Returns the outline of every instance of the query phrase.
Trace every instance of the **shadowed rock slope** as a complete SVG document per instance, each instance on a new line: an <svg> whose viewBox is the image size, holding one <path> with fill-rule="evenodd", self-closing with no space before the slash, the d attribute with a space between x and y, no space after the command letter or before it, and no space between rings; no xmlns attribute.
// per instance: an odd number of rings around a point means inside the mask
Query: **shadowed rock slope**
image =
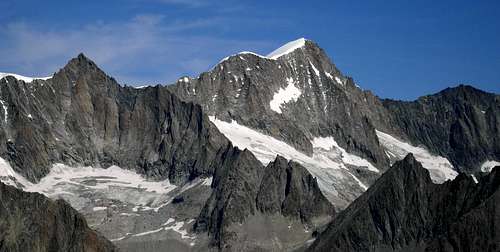
<svg viewBox="0 0 500 252"><path fill-rule="evenodd" d="M265 171L256 200L257 208L266 213L280 213L285 216L294 217L310 223L314 217L318 217L329 213L334 214L333 208L326 199L321 192L316 181L303 166L293 161L288 161L281 156L277 156L276 160L268 165L265 169Z"/></svg>
<svg viewBox="0 0 500 252"><path fill-rule="evenodd" d="M460 174L455 180L440 184L433 184L427 171L410 154L403 160L398 162L374 183L372 187L336 217L310 247L308 251L498 251L500 247L500 211L498 207L500 203L500 167L495 168L491 173L481 178L477 184L468 175Z"/></svg>
<svg viewBox="0 0 500 252"><path fill-rule="evenodd" d="M215 174L212 186L214 190L207 202L195 224L195 229L202 231L208 230L212 238L213 245L225 250L230 250L241 239L235 231L231 229L231 225L237 223L244 223L249 216L264 214L274 214L299 220L313 229L323 224L334 215L333 207L320 191L315 179L301 165L278 156L275 161L271 163L266 167L262 166L248 150L241 151L236 148L228 151L225 163ZM319 223L316 219L320 219Z"/></svg>
<svg viewBox="0 0 500 252"><path fill-rule="evenodd" d="M417 101L408 102L388 100L383 100L383 105L389 112L388 122L397 128L414 143L423 144L432 151L448 158L459 171L466 172L476 172L484 160L500 160L500 96L482 91L470 86L461 85L454 88L448 88L436 94L420 97Z"/></svg>
<svg viewBox="0 0 500 252"><path fill-rule="evenodd" d="M68 204L62 200L53 201L40 194L24 192L14 187L6 185L0 182L0 251L12 252L17 251L31 251L98 252L117 251L113 244L102 236L89 228L83 216L81 215Z"/></svg>
<svg viewBox="0 0 500 252"><path fill-rule="evenodd" d="M31 83L19 81L9 76L0 80L0 96L5 107L3 108L4 118L0 132L0 155L9 161L16 171L32 181L36 181L48 173L51 165L57 162L61 163L107 167L114 165L134 170L153 178L162 179L168 178L172 183L180 184L194 177L211 175L218 165L215 161L220 150L228 145L228 140L217 131L203 114L199 106L183 102L164 88L158 86L142 89L122 87L98 68L95 64L83 55L79 55L47 81L37 80Z"/></svg>
<svg viewBox="0 0 500 252"><path fill-rule="evenodd" d="M181 101L165 87L158 86L139 89L123 87L97 67L95 63L80 54L48 80L37 80L27 83L8 76L0 80L0 97L2 104L3 119L0 134L0 156L9 161L15 171L32 181L37 181L47 174L54 163L63 163L76 166L83 165L107 167L115 165L136 171L150 178L159 180L168 179L172 183L181 185L198 177L204 178L213 176L213 191L197 221L197 230L208 231L212 244L221 247L239 234L224 229L231 224L245 221L249 215L266 214L267 208L258 208L256 201L266 169L250 151L237 149L217 129L208 119L199 105ZM286 207L277 214L307 223L317 216L329 216L332 212L329 203L325 201L314 180L304 169L296 167L293 178L307 182L304 188L297 186L291 187L294 191L286 191L287 200ZM321 207L317 209L307 209L303 199L310 196L317 200ZM271 195L282 190L260 194L272 200L283 200L281 196ZM268 200L267 205L278 205L284 203ZM288 185L294 184L287 180Z"/></svg>

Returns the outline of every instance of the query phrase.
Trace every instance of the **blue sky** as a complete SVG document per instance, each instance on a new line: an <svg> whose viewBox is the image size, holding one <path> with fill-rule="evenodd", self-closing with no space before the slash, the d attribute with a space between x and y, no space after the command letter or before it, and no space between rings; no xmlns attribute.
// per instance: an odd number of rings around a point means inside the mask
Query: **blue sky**
<svg viewBox="0 0 500 252"><path fill-rule="evenodd" d="M362 88L370 90L381 97L408 100L462 83L470 84L487 91L500 93L500 1L465 1L461 0L421 1L392 0L382 1L300 1L164 0L42 1L2 0L0 6L0 72L12 72L30 76L46 76L56 71L82 51L121 83L135 85L162 83L170 83L184 75L194 76L209 69L225 56L241 51L253 51L264 55L288 41L303 37L317 42L329 55L342 72L353 77Z"/></svg>

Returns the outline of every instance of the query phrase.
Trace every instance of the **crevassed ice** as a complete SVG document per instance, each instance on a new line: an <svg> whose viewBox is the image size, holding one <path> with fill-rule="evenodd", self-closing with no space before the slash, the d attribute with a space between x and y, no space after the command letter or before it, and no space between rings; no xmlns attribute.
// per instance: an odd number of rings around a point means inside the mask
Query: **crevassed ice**
<svg viewBox="0 0 500 252"><path fill-rule="evenodd" d="M360 167L366 167L368 170L379 173L380 171L367 160L356 155L349 153L344 149L340 147L333 137L329 136L330 137L318 137L314 138L312 142L313 148L321 148L327 150L333 150L331 151L337 150L340 152L339 154L341 158L344 163Z"/></svg>
<svg viewBox="0 0 500 252"><path fill-rule="evenodd" d="M270 102L270 108L274 111L281 114L282 113L281 109L281 105L283 105L283 104L291 101L295 101L299 98L301 94L301 90L295 86L295 84L293 78L287 78L287 87L283 88L281 88L274 94L273 98Z"/></svg>
<svg viewBox="0 0 500 252"><path fill-rule="evenodd" d="M376 130L376 133L382 146L386 149L387 156L392 160L396 160L403 159L408 153L412 153L417 161L421 163L424 168L428 169L431 177L434 183L442 183L448 180L453 180L458 174L450 162L444 157L432 154L428 150L423 147L417 147L402 141L386 133Z"/></svg>
<svg viewBox="0 0 500 252"><path fill-rule="evenodd" d="M81 197L80 193L89 191L99 194L108 199L113 199L118 200L136 205L149 205L156 206L164 203L166 194L174 190L176 186L169 183L169 180L159 181L150 181L133 171L127 170L114 166L105 169L101 168L87 167L72 167L61 164L57 164L53 165L48 175L44 177L37 183L31 183L21 175L15 172L8 162L0 158L0 180L7 184L19 187L26 191L33 192L39 192L51 198L57 198L61 197L68 201L74 207L78 209L85 207L86 203L85 197Z"/></svg>
<svg viewBox="0 0 500 252"><path fill-rule="evenodd" d="M360 166L364 166L368 169L374 171L379 171L367 161L354 155L347 153L337 145L333 138L317 138L313 140L314 149L312 157L297 150L293 147L284 142L237 123L236 121L226 122L217 119L213 116L208 117L216 126L234 145L241 149L247 149L253 153L259 161L265 165L275 160L277 154L289 160L293 160L303 165L317 180L321 190L330 201L340 208L344 207L367 189L367 186L352 173L350 171L346 164ZM350 199L344 198L343 193L349 193Z"/></svg>

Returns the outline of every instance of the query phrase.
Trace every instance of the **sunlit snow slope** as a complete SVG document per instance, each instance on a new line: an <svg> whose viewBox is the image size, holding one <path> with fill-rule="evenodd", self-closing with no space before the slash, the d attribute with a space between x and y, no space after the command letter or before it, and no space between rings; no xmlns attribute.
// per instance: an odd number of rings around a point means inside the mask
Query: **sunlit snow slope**
<svg viewBox="0 0 500 252"><path fill-rule="evenodd" d="M380 142L384 147L391 162L402 159L409 153L413 153L414 157L421 163L423 167L429 170L432 179L434 183L442 183L448 180L453 180L458 174L450 162L446 158L436 155L431 154L428 150L423 147L417 147L402 141L390 135L380 131L375 131L378 137Z"/></svg>
<svg viewBox="0 0 500 252"><path fill-rule="evenodd" d="M337 144L332 137L322 138L315 138L312 142L314 148L313 155L309 156L297 150L286 143L247 127L239 124L235 121L227 122L219 120L212 116L209 118L225 136L236 146L242 149L249 149L265 166L279 155L302 164L317 180L322 191L329 200L336 206L343 208L368 188L353 172L352 167L359 167L369 172L377 173L380 171L366 160L352 154L348 153Z"/></svg>

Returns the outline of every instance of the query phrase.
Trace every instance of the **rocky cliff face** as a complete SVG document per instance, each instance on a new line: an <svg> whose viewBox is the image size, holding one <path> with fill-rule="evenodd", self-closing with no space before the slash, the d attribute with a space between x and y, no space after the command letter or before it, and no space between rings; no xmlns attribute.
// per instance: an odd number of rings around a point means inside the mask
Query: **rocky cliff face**
<svg viewBox="0 0 500 252"><path fill-rule="evenodd" d="M278 213L284 216L300 219L304 222L310 222L316 217L334 214L332 206L320 191L316 179L310 175L304 167L293 161L288 161L281 156L277 156L276 160L268 165L265 170L256 199L256 204L258 209L265 213Z"/></svg>
<svg viewBox="0 0 500 252"><path fill-rule="evenodd" d="M262 219L259 215L272 214L298 220L313 229L324 224L334 213L333 207L323 195L319 189L315 179L301 165L278 156L275 161L265 167L247 150L241 151L236 148L229 150L223 155L227 157L223 166L215 174L212 186L215 190L207 201L196 222L195 227L198 231L208 231L213 237L212 241L214 245L225 250L232 250L237 245L239 240L244 239L238 232L231 228L231 224L246 223L248 216L256 216ZM273 223L267 223L267 226L257 227L263 231L271 227ZM259 249L277 249L275 248L264 248ZM254 244L256 248L260 246Z"/></svg>
<svg viewBox="0 0 500 252"><path fill-rule="evenodd" d="M392 120L388 120L392 125L396 125L412 142L425 145L432 151L448 158L459 171L466 172L477 172L481 164L486 160L498 160L500 153L500 96L482 91L469 86L461 85L455 88L448 88L434 95L424 96L413 102L405 102L389 100L383 100L383 105L388 110Z"/></svg>
<svg viewBox="0 0 500 252"><path fill-rule="evenodd" d="M195 79L185 77L180 79L175 85L169 86L180 98L200 104L208 114L227 121L233 120L286 142L306 153L311 154L313 149L310 141L317 136L333 136L338 142L340 146L369 160L374 164L381 167L389 163L374 134L374 127L358 107L357 95L351 93L357 88L351 79L341 74L322 49L310 40L300 39L291 43L292 49L286 53L265 57L250 53L242 53L225 58L209 72L204 73Z"/></svg>
<svg viewBox="0 0 500 252"><path fill-rule="evenodd" d="M473 178L463 174L459 175L456 179L439 185L433 184L427 171L410 154L403 160L398 162L379 179L374 183L372 187L335 218L310 247L309 251L495 251L499 249L500 240L498 234L500 225L499 221L500 211L496 208L500 202L500 166L488 175L480 179L478 183L474 182Z"/></svg>
<svg viewBox="0 0 500 252"><path fill-rule="evenodd" d="M0 251L74 251L96 252L117 251L112 243L99 234L89 228L83 216L62 200L53 201L38 193L30 193L24 192L14 187L6 185L0 182Z"/></svg>
<svg viewBox="0 0 500 252"><path fill-rule="evenodd" d="M223 248L240 233L226 230L227 226L245 221L248 217L267 213L256 204L265 168L250 151L236 149L217 129L208 119L199 105L181 101L166 88L160 86L137 89L121 86L83 55L79 55L49 79L27 83L8 76L0 80L1 99L3 116L0 144L1 156L10 162L14 171L24 176L32 182L36 182L48 174L53 163L62 163L75 166L84 165L106 168L113 165L136 171L151 179L160 180L167 179L181 188L195 179L213 177L213 190L196 222L196 230L207 231L212 244ZM276 214L307 223L314 217L329 216L332 212L331 205L325 201L314 180L304 169L295 168L294 179L307 181L305 188L296 185L293 192L286 192L290 202L285 210ZM303 202L305 196L311 196L322 205L319 209L306 209ZM99 177L83 177L85 184L100 181ZM282 199L268 192L269 199ZM281 204L269 200L268 204ZM85 189L76 192L86 194ZM117 201L111 201L115 206Z"/></svg>
<svg viewBox="0 0 500 252"><path fill-rule="evenodd" d="M213 163L220 150L228 145L228 141L214 128L203 114L199 106L184 103L164 88L154 87L143 89L135 89L120 86L83 55L79 55L50 79L26 83L9 76L0 80L0 85L4 117L0 138L2 152L0 155L10 161L14 169L32 181L36 181L48 173L50 165L57 162L64 163L107 167L114 165L138 171L151 177L162 179L168 178L171 182L180 183L201 175L211 175L218 164Z"/></svg>
<svg viewBox="0 0 500 252"><path fill-rule="evenodd" d="M291 145L297 150L317 160L325 157L318 158L314 143L330 137L337 143L334 149L345 149L344 156L352 154L365 159L382 172L389 168L388 146L382 146L375 131L380 131L414 146L421 146L431 156L442 158L455 175L457 171L471 173L479 171L481 164L488 160L500 160L499 143L499 103L498 95L486 93L470 87L461 86L445 90L437 94L423 97L413 102L405 102L380 99L368 91L364 91L355 84L353 79L342 74L318 45L311 41L300 39L288 44L267 56L244 52L225 58L212 69L196 78L183 77L168 87L182 99L200 104L205 112L217 120L239 124ZM371 173L366 164L350 163L345 164L347 174L320 174L315 164L289 154L287 158L300 162L315 176L320 178L320 188L338 209L342 209L364 191L380 173ZM266 164L269 160L258 155L257 151L284 154L269 148L254 149L257 157ZM424 168L441 169L427 161ZM346 160L333 160L340 164ZM333 178L345 177L340 181ZM329 152L327 159L333 157Z"/></svg>
<svg viewBox="0 0 500 252"><path fill-rule="evenodd" d="M220 122L235 123L270 137L290 146L287 153L269 146L260 146L256 143L245 144L223 132L237 146L250 149L265 166L273 159L267 154L280 155L298 162L307 168L314 176L319 178L320 188L337 209L343 209L366 189L377 176L389 166L389 161L376 135L374 124L369 118L384 118L385 109L380 101L368 92L363 92L354 83L352 79L343 75L330 60L323 50L312 41L300 39L286 45L270 55L264 57L253 53L243 52L224 59L210 71L202 74L197 78L182 77L175 85L166 86L182 99L200 104L205 112ZM381 110L372 113L371 106ZM363 162L351 162L355 159Z"/></svg>

